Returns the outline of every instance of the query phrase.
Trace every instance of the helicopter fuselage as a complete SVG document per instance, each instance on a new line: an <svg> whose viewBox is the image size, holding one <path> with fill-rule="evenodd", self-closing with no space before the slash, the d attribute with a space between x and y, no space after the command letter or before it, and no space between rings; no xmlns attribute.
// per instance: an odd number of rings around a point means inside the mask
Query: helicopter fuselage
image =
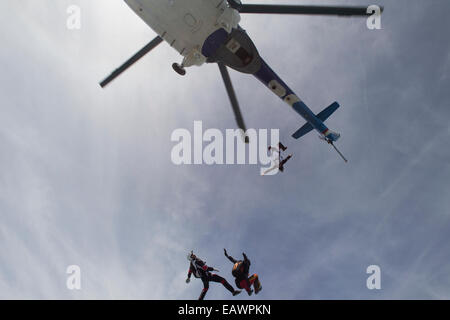
<svg viewBox="0 0 450 320"><path fill-rule="evenodd" d="M240 16L238 12L228 6L226 1L220 0L125 0L134 12L165 41L172 47L185 57L185 66L200 65L206 62L207 58L202 53L203 46L209 37L217 31L222 29L228 33L237 28L240 21Z"/></svg>
<svg viewBox="0 0 450 320"><path fill-rule="evenodd" d="M258 79L276 95L289 105L309 123L299 130L302 135L314 129L318 131L327 141L336 142L340 135L329 130L324 123L325 115L329 116L327 109L316 116L306 105L269 66L260 56L253 42L244 30L239 26L240 16L238 11L230 7L226 0L124 0L132 9L149 26L165 41L184 57L181 67L199 66L207 62L219 62L240 72L254 75Z"/></svg>

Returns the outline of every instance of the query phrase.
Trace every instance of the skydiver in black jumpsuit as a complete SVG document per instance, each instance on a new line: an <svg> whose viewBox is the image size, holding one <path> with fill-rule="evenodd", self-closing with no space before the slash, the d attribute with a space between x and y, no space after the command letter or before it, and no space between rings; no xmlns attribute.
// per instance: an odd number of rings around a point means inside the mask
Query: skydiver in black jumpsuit
<svg viewBox="0 0 450 320"><path fill-rule="evenodd" d="M220 283L227 289L231 292L234 297L242 291L236 290L223 278L216 274L212 274L211 271L220 271L208 266L200 259L194 255L192 251L188 256L188 260L190 261L190 266L187 278L185 283L189 283L191 275L193 274L195 278L199 278L202 280L204 287L199 297L199 300L203 300L209 288L209 281Z"/></svg>
<svg viewBox="0 0 450 320"><path fill-rule="evenodd" d="M284 158L281 154L281 152L283 152L287 150L287 146L286 148L281 142L278 144L278 148L270 146L268 148L269 152L274 152L278 153L279 159L279 163L278 167L281 172L285 171L284 170L284 165L291 159L293 155L291 154L289 154L287 158Z"/></svg>
<svg viewBox="0 0 450 320"><path fill-rule="evenodd" d="M224 253L227 258L234 264L232 274L235 278L236 286L240 289L245 289L250 297L253 291L251 288L252 284L255 290L255 294L258 294L262 289L262 287L257 274L253 274L253 275L249 277L250 260L247 257L245 253L243 253L244 260L237 260L232 257L228 255L226 249L224 249Z"/></svg>
<svg viewBox="0 0 450 320"><path fill-rule="evenodd" d="M275 153L278 159L277 159L271 162L274 164L274 165L263 173L261 175L265 175L274 170L277 169L281 172L284 172L284 165L291 159L293 155L289 154L285 159L282 155L282 152L286 151L288 149L281 142L278 144L278 148L276 147L270 146L269 145L268 150L271 156L275 156Z"/></svg>

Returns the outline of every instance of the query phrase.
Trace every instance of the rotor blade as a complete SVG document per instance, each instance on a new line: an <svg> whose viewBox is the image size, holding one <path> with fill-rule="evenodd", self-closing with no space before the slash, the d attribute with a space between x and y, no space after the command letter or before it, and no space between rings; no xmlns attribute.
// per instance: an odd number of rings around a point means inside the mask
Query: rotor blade
<svg viewBox="0 0 450 320"><path fill-rule="evenodd" d="M106 86L120 75L140 59L149 52L161 43L163 40L162 38L158 36L149 43L132 57L128 60L121 66L113 72L113 73L100 83L100 85L103 89Z"/></svg>
<svg viewBox="0 0 450 320"><path fill-rule="evenodd" d="M246 130L246 126L242 115L236 95L233 87L229 73L226 66L221 62L218 62L218 65L229 97L233 110L238 127L243 130L245 135ZM247 144L248 140L248 137L245 137L245 141Z"/></svg>
<svg viewBox="0 0 450 320"><path fill-rule="evenodd" d="M374 13L367 13L368 7L337 6L317 6L295 5L269 5L247 4L243 4L239 9L240 14L241 13L268 14L294 14L317 15L326 15L349 16L370 16ZM380 9L383 11L383 8Z"/></svg>

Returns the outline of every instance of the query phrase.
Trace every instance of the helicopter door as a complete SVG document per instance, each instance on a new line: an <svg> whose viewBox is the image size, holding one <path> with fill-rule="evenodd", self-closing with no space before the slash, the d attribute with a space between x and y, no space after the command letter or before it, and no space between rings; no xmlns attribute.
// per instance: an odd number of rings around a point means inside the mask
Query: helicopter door
<svg viewBox="0 0 450 320"><path fill-rule="evenodd" d="M186 13L183 19L185 24L187 25L192 33L196 33L202 26L202 24L203 24L201 20L197 20L191 13Z"/></svg>

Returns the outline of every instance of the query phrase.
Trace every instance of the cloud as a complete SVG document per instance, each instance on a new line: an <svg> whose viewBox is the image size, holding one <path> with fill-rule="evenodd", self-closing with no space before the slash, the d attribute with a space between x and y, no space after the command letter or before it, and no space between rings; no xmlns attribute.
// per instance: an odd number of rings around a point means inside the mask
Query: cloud
<svg viewBox="0 0 450 320"><path fill-rule="evenodd" d="M96 83L156 35L121 1L20 1L1 2L0 11L9 13L0 23L0 36L5 44L0 52L0 161L0 298L75 299L195 299L203 286L199 280L184 284L188 264L185 253L194 250L233 284L230 264L223 255L224 246L236 258L245 250L252 262L251 270L259 274L264 288L258 299L448 298L449 279L445 266L448 261L450 154L445 147L449 138L447 77L449 48L436 31L449 29L445 13L446 1L387 1L382 31L369 31L361 19L282 16L244 16L242 22L264 57L316 113L337 99L343 107L327 123L344 136L338 145L351 161L347 166L313 134L294 142L290 137L304 122L252 76L231 73L247 124L257 128L281 128L281 138L295 155L284 174L262 179L255 166L174 166L170 161L170 134L176 128L192 128L194 120L202 120L206 128L233 128L235 123L216 65L190 68L185 79L173 73L170 66L182 58L165 43L142 60L104 91ZM82 271L82 291L72 292L65 287L67 265L78 264ZM65 29L68 4L79 4L82 10L82 29L76 32ZM366 290L366 267L377 263L382 269L382 291ZM219 285L212 284L206 298L227 299L232 297Z"/></svg>

